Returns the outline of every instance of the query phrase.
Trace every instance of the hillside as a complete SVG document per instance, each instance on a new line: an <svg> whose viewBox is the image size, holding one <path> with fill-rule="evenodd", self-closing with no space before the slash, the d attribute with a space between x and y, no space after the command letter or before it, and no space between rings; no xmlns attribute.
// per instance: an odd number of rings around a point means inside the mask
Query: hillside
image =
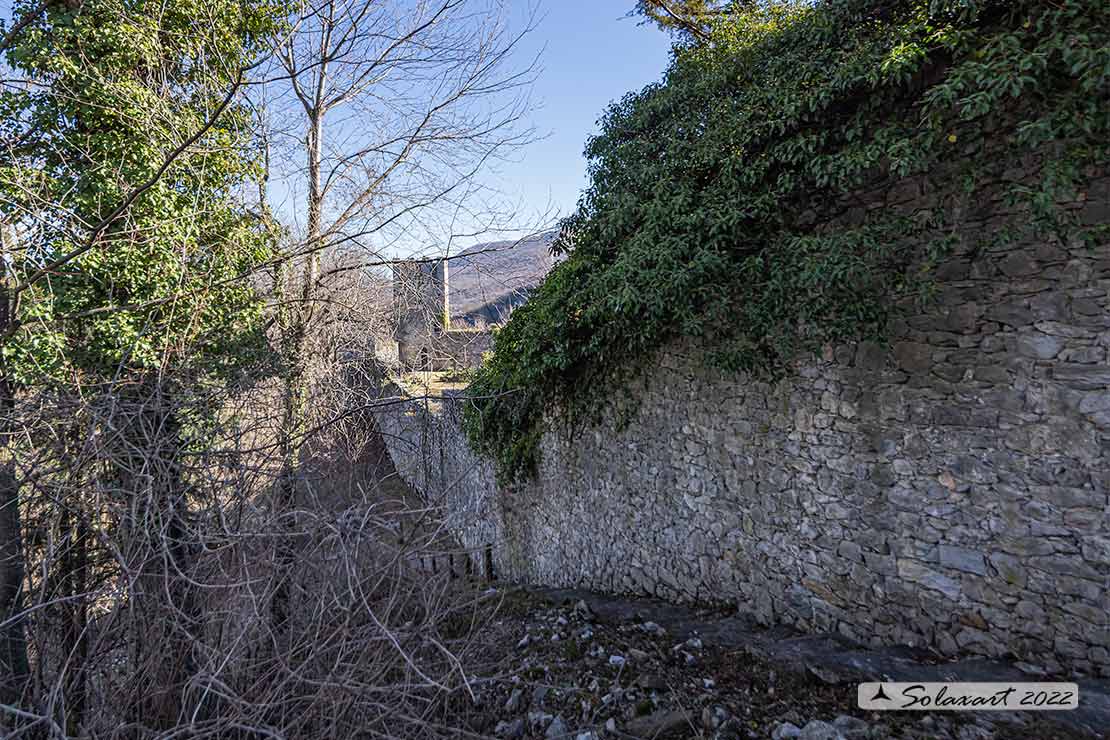
<svg viewBox="0 0 1110 740"><path fill-rule="evenodd" d="M528 296L555 264L556 260L549 251L557 232L553 230L520 241L509 240L479 244L465 250L450 260L450 297L451 317L454 324L464 326L479 326L504 322L512 310L527 300Z"/></svg>

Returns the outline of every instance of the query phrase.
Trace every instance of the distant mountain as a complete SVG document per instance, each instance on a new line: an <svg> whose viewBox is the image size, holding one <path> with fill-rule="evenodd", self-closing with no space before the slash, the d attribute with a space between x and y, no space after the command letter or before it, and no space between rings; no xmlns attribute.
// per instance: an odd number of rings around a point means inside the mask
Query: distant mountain
<svg viewBox="0 0 1110 740"><path fill-rule="evenodd" d="M512 310L525 302L533 289L540 283L556 262L550 251L551 245L558 233L553 230L522 241L501 241L474 245L449 259L449 300L452 323L456 326L480 327L504 322Z"/></svg>

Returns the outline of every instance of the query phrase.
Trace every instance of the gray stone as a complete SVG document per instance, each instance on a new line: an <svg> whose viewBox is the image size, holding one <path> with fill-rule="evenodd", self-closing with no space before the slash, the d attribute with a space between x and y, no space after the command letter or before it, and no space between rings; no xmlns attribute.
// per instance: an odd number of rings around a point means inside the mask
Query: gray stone
<svg viewBox="0 0 1110 740"><path fill-rule="evenodd" d="M1101 564L1110 565L1110 536L1097 535L1084 538L1081 547L1082 554L1085 560Z"/></svg>
<svg viewBox="0 0 1110 740"><path fill-rule="evenodd" d="M1065 340L1059 337L1037 332L1028 332L1020 335L1016 342L1016 349L1019 355L1039 360L1046 360L1055 357L1066 344Z"/></svg>
<svg viewBox="0 0 1110 740"><path fill-rule="evenodd" d="M1101 580L1102 577L1099 572L1076 558L1059 555L1042 557L1033 557L1028 560L1029 565L1034 568L1058 575L1076 577L1096 581Z"/></svg>
<svg viewBox="0 0 1110 740"><path fill-rule="evenodd" d="M1079 348L1065 349L1060 355L1062 359L1068 362L1083 364L1095 364L1102 363L1106 358L1106 350L1100 347L1077 347Z"/></svg>
<svg viewBox="0 0 1110 740"><path fill-rule="evenodd" d="M898 558L898 575L924 587L939 591L951 599L958 599L961 591L959 582L928 568L921 561L903 558Z"/></svg>
<svg viewBox="0 0 1110 740"><path fill-rule="evenodd" d="M1110 367L1079 364L1061 363L1052 368L1053 378L1074 388L1085 390L1110 390Z"/></svg>
<svg viewBox="0 0 1110 740"><path fill-rule="evenodd" d="M1003 259L999 262L999 267L1006 276L1011 277L1016 277L1029 276L1037 274L1039 267L1037 261L1028 253L1021 251L1015 251L1010 253Z"/></svg>
<svg viewBox="0 0 1110 740"><path fill-rule="evenodd" d="M1082 298L1078 298L1072 301L1072 309L1078 314L1089 316L1102 316L1106 310L1099 302L1092 299Z"/></svg>
<svg viewBox="0 0 1110 740"><path fill-rule="evenodd" d="M1043 677L1047 675L1046 669L1042 666L1032 664L1020 661L1014 664L1015 669L1016 668L1024 674L1036 677Z"/></svg>
<svg viewBox="0 0 1110 740"><path fill-rule="evenodd" d="M1034 325L1038 330L1046 334L1062 337L1077 339L1092 339L1097 335L1094 331L1073 325L1055 321L1043 321L1038 322Z"/></svg>
<svg viewBox="0 0 1110 740"><path fill-rule="evenodd" d="M551 740L564 740L571 734L561 716L556 716L548 726L545 732L545 737Z"/></svg>
<svg viewBox="0 0 1110 740"><path fill-rule="evenodd" d="M832 724L839 731L847 738L862 738L867 737L870 733L870 725L864 720L846 715L840 715L835 718Z"/></svg>
<svg viewBox="0 0 1110 740"><path fill-rule="evenodd" d="M1038 320L1057 321L1065 320L1069 316L1066 296L1056 292L1049 292L1037 295L1030 300L1030 307Z"/></svg>
<svg viewBox="0 0 1110 740"><path fill-rule="evenodd" d="M991 731L984 727L966 724L958 727L956 736L958 740L989 740L995 735Z"/></svg>
<svg viewBox="0 0 1110 740"><path fill-rule="evenodd" d="M980 575L986 575L987 571L985 558L981 552L965 548L944 544L938 546L939 561L942 566Z"/></svg>
<svg viewBox="0 0 1110 740"><path fill-rule="evenodd" d="M855 365L861 369L867 371L877 371L882 369L885 365L886 351L881 345L875 342L867 341L862 341L857 346L855 360Z"/></svg>
<svg viewBox="0 0 1110 740"><path fill-rule="evenodd" d="M949 632L942 630L938 630L936 638L938 648L943 655L953 655L957 653L959 648L954 638Z"/></svg>
<svg viewBox="0 0 1110 740"><path fill-rule="evenodd" d="M862 551L859 545L850 541L843 541L838 548L838 553L840 556L853 561L860 561L862 556Z"/></svg>
<svg viewBox="0 0 1110 740"><path fill-rule="evenodd" d="M771 736L773 740L791 740L799 737L801 733L801 729L794 724L789 722L785 722L778 725L773 731Z"/></svg>
<svg viewBox="0 0 1110 740"><path fill-rule="evenodd" d="M686 712L679 710L670 710L660 709L649 715L631 720L624 728L625 733L634 737L652 738L680 728L687 728L691 726L691 718Z"/></svg>
<svg viewBox="0 0 1110 740"><path fill-rule="evenodd" d="M1005 583L1018 587L1024 587L1028 581L1028 577L1022 561L1016 557L1003 553L993 553L989 559L991 564Z"/></svg>
<svg viewBox="0 0 1110 740"><path fill-rule="evenodd" d="M1006 368L999 366L980 366L975 368L973 375L974 379L994 384L1009 384L1012 379L1012 375Z"/></svg>
<svg viewBox="0 0 1110 740"><path fill-rule="evenodd" d="M908 372L922 372L928 370L932 363L932 348L926 344L911 342L898 342L894 348L894 357L899 367Z"/></svg>
<svg viewBox="0 0 1110 740"><path fill-rule="evenodd" d="M1000 655L1005 652L1004 646L987 632L970 627L964 627L955 636L956 643L964 650L990 655Z"/></svg>
<svg viewBox="0 0 1110 740"><path fill-rule="evenodd" d="M992 307L985 312L985 318L1013 327L1020 327L1032 324L1034 320L1034 314L1020 302L1013 302L999 305Z"/></svg>
<svg viewBox="0 0 1110 740"><path fill-rule="evenodd" d="M799 740L846 740L845 736L840 731L838 728L826 722L819 720L812 720L803 727L798 737Z"/></svg>

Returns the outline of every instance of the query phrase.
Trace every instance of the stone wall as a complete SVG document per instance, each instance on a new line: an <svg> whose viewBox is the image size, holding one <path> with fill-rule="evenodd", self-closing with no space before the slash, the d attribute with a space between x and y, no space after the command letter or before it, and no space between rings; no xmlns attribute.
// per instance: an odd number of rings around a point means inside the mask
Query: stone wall
<svg viewBox="0 0 1110 740"><path fill-rule="evenodd" d="M476 367L491 345L491 331L481 328L459 328L451 326L450 313L448 259L434 261L412 261L400 262L393 265L393 292L396 350L397 360L404 369L425 371L448 371Z"/></svg>
<svg viewBox="0 0 1110 740"><path fill-rule="evenodd" d="M481 329L458 329L442 330L432 329L420 334L398 335L396 355L402 367L409 370L432 371L452 371L477 367L481 362L483 354L490 350L493 336L489 330Z"/></svg>
<svg viewBox="0 0 1110 740"><path fill-rule="evenodd" d="M571 431L556 427L544 437L537 480L505 491L496 487L490 464L473 456L459 427L460 401L387 407L380 415L399 472L422 492L446 504L457 536L472 550L491 544L496 575L523 581L653 595L668 599L730 602L763 618L846 635L863 643L927 645L942 652L1014 657L1037 665L1110 675L1110 297L1110 246L1065 245L1044 240L984 248L981 236L999 231L1014 219L999 203L972 208L961 223L962 244L942 267L936 305L896 322L889 346L869 343L827 349L823 356L800 364L794 376L772 384L709 369L701 347L681 341L661 349L648 374L631 384L632 410L614 397L593 427ZM1087 224L1110 221L1110 179L1099 177L1069 205ZM920 206L926 196L919 186L903 183L887 194Z"/></svg>

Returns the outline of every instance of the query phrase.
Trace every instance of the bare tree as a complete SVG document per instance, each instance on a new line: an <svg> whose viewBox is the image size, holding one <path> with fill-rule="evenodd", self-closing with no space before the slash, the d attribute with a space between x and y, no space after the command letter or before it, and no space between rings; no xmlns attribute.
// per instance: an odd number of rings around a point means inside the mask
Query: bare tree
<svg viewBox="0 0 1110 740"><path fill-rule="evenodd" d="M417 2L354 0L311 0L302 9L294 30L277 51L282 73L267 89L277 102L274 139L285 139L284 155L300 150L304 167L291 171L286 157L283 182L305 188L303 207L292 210L293 231L303 236L292 243L279 275L277 320L285 368L280 453L283 468L277 493L279 510L294 511L302 442L306 431L312 328L335 299L329 292L330 272L321 270L321 256L332 251L359 253L378 263L430 237L432 214L449 213L457 224L460 212L469 227L487 228L498 214L487 211L476 175L487 162L528 141L531 133L521 124L534 67L513 68L514 52L527 28L510 34L500 5L464 0ZM273 602L273 620L280 626L288 617L288 583L281 581ZM286 548L279 561L290 565L295 554ZM286 533L295 527L291 519L286 521ZM291 136L298 146L287 147Z"/></svg>
<svg viewBox="0 0 1110 740"><path fill-rule="evenodd" d="M0 538L0 735L16 737L232 737L457 736L447 713L471 706L475 631L492 605L443 564L459 554L439 509L414 496L393 471L370 410L399 400L383 395L381 370L369 349L390 339L389 285L381 270L409 251L447 250L452 236L498 226L508 216L481 184L481 168L531 136L521 121L533 67L515 57L521 32L510 33L500 8L470 0L430 3L365 1L306 5L266 55L270 66L211 69L211 104L185 124L161 118L178 111L173 75L185 69L199 85L210 70L166 58L165 67L122 69L119 80L129 90L139 81L151 109L120 110L139 131L157 131L158 160L139 176L127 171L128 156L88 152L82 115L99 110L82 83L64 87L48 76L0 81L45 103L85 106L77 115L4 120L0 181L3 215L0 265ZM261 231L282 220L288 235L277 253L232 273L208 273L220 236L211 200L160 219L146 200L166 187L176 195L195 193L187 177L210 177L210 160L256 122L255 143L269 154L271 185L226 181L236 227ZM271 340L252 366L214 375L202 367L232 360L208 345L221 321L200 320L198 295L260 286L273 278ZM168 230L184 234L137 282L176 276L175 286L104 304L57 303L62 280L127 250L141 260ZM29 31L88 12L128 13L128 6L87 2L27 4L0 41L3 52ZM87 194L50 186L36 174L47 159L60 180L83 168L104 176L109 186ZM100 335L120 355L108 363L88 364L85 329L93 323L134 328ZM23 358L18 378L10 350L27 347L56 358L65 375ZM69 61L78 70L94 61L79 44ZM198 250L190 240L199 231L209 240ZM95 218L76 207L95 202ZM304 195L293 208L281 195Z"/></svg>

